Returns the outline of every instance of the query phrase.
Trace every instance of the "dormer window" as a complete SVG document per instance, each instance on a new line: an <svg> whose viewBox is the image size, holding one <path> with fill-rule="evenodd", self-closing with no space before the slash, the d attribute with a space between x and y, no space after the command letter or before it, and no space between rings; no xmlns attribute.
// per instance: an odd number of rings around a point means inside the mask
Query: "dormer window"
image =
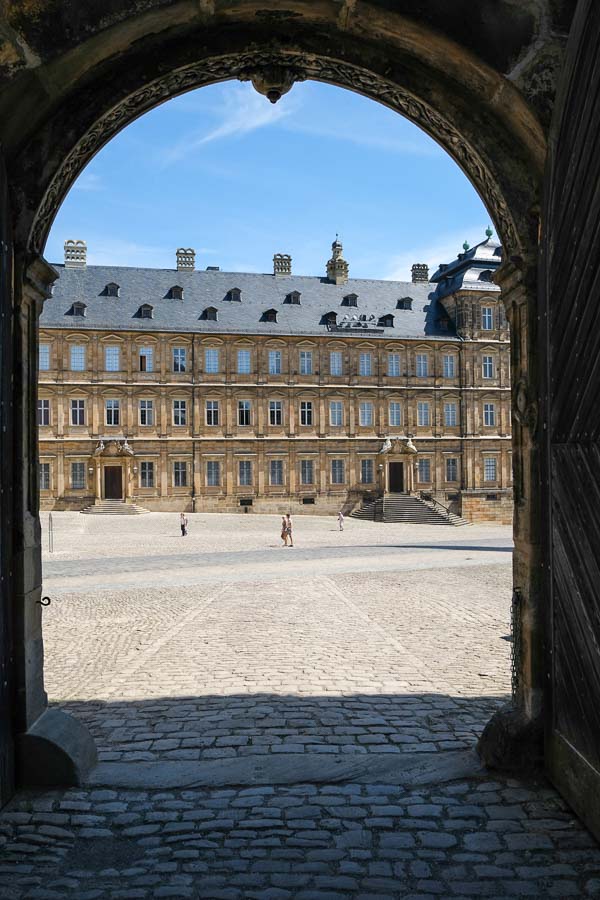
<svg viewBox="0 0 600 900"><path fill-rule="evenodd" d="M357 307L358 303L358 295L352 293L345 296L342 301L342 305L350 307Z"/></svg>
<svg viewBox="0 0 600 900"><path fill-rule="evenodd" d="M218 321L218 310L214 307L210 307L206 308L203 312L201 316L202 319L210 321Z"/></svg>
<svg viewBox="0 0 600 900"><path fill-rule="evenodd" d="M390 328L394 327L394 316L391 314L386 314L381 316L379 320L379 325L383 327Z"/></svg>
<svg viewBox="0 0 600 900"><path fill-rule="evenodd" d="M288 293L285 298L284 303L295 305L300 305L301 301L301 296L300 292L296 291L291 291L293 292Z"/></svg>
<svg viewBox="0 0 600 900"><path fill-rule="evenodd" d="M482 270L479 275L477 280L488 283L492 283L492 270Z"/></svg>
<svg viewBox="0 0 600 900"><path fill-rule="evenodd" d="M144 304L139 307L138 314L139 318L149 319L153 318L153 306L149 304Z"/></svg>
<svg viewBox="0 0 600 900"><path fill-rule="evenodd" d="M262 317L262 321L269 322L277 322L277 310L273 309L268 309L263 313Z"/></svg>
<svg viewBox="0 0 600 900"><path fill-rule="evenodd" d="M175 285L170 288L168 295L169 299L173 299L182 300L184 299L184 293L183 286Z"/></svg>
<svg viewBox="0 0 600 900"><path fill-rule="evenodd" d="M397 303L397 309L412 310L412 302L413 304L412 298L408 297L404 297L399 299Z"/></svg>
<svg viewBox="0 0 600 900"><path fill-rule="evenodd" d="M337 325L337 312L332 311L325 313L322 317L322 323L330 327Z"/></svg>
<svg viewBox="0 0 600 900"><path fill-rule="evenodd" d="M111 282L106 285L102 294L107 297L119 297L120 293L120 287L117 283Z"/></svg>
<svg viewBox="0 0 600 900"><path fill-rule="evenodd" d="M241 289L236 287L231 289L228 293L228 300L235 302L241 302Z"/></svg>
<svg viewBox="0 0 600 900"><path fill-rule="evenodd" d="M86 316L87 307L85 303L78 301L73 303L70 312L71 315L78 317L82 317Z"/></svg>

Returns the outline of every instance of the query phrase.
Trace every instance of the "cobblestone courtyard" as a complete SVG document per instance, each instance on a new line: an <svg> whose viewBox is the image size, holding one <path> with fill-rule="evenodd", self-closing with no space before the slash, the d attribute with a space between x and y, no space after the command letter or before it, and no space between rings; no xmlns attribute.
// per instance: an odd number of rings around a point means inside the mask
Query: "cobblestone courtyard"
<svg viewBox="0 0 600 900"><path fill-rule="evenodd" d="M511 530L483 525L464 528L388 525L350 520L341 534L331 518L297 517L294 549L281 549L277 517L190 515L190 535L180 538L177 515L159 514L118 519L54 513L54 553L45 553L45 591L53 601L44 611L46 685L51 701L84 721L96 739L101 763L86 789L20 795L0 816L0 838L4 843L0 877L0 898L137 898L158 897L261 898L415 897L600 896L600 852L548 785L496 778L479 770L471 752L480 731L510 690ZM445 760L461 761L453 777L444 774Z"/></svg>

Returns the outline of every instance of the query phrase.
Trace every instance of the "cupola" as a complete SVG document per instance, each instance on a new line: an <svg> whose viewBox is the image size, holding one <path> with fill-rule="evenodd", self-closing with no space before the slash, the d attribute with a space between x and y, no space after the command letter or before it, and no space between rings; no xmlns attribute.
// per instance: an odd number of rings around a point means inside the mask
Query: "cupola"
<svg viewBox="0 0 600 900"><path fill-rule="evenodd" d="M343 258L343 247L336 234L336 238L332 245L332 257L327 263L327 279L334 284L344 284L348 281L349 265L347 261Z"/></svg>

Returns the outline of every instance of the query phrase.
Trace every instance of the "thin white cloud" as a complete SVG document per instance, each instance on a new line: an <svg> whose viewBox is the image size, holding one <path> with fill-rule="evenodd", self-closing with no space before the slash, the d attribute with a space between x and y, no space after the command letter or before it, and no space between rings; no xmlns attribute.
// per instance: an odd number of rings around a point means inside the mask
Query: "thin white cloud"
<svg viewBox="0 0 600 900"><path fill-rule="evenodd" d="M94 173L88 172L83 172L81 176L76 181L72 189L77 191L94 192L101 191L105 189L100 176Z"/></svg>
<svg viewBox="0 0 600 900"><path fill-rule="evenodd" d="M424 263L429 266L430 276L437 269L440 263L453 261L461 251L465 239L469 240L471 245L485 239L485 230L487 224L463 228L461 232L440 236L435 243L416 245L405 250L390 259L388 271L384 276L384 280L410 281L412 263Z"/></svg>
<svg viewBox="0 0 600 900"><path fill-rule="evenodd" d="M170 252L163 247L130 241L116 239L99 235L87 239L87 258L88 264L93 265L164 268L175 267L175 248Z"/></svg>
<svg viewBox="0 0 600 900"><path fill-rule="evenodd" d="M221 95L222 100L218 113L220 120L210 131L197 131L184 137L161 154L163 165L168 166L189 156L207 144L229 138L238 138L262 128L270 126L289 116L296 106L284 97L278 104L272 104L263 96L259 94L249 85L240 84L224 90Z"/></svg>
<svg viewBox="0 0 600 900"><path fill-rule="evenodd" d="M371 133L356 127L335 127L322 124L311 124L303 121L286 124L285 129L291 132L338 141L399 154L431 158L443 155L445 151L432 140L425 135L421 139L409 140L389 136L383 133Z"/></svg>

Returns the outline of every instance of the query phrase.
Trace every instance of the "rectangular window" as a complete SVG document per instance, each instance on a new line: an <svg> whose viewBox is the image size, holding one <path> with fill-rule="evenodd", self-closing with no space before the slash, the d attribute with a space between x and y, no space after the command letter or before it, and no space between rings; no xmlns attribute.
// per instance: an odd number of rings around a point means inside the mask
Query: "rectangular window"
<svg viewBox="0 0 600 900"><path fill-rule="evenodd" d="M251 400L240 400L238 403L238 426L250 426L251 422Z"/></svg>
<svg viewBox="0 0 600 900"><path fill-rule="evenodd" d="M372 376L372 354L369 352L361 352L359 356L359 376Z"/></svg>
<svg viewBox="0 0 600 900"><path fill-rule="evenodd" d="M455 378L455 356L452 354L447 354L443 356L443 378Z"/></svg>
<svg viewBox="0 0 600 900"><path fill-rule="evenodd" d="M177 461L179 462L174 462L173 467L174 487L187 487L187 463L184 461Z"/></svg>
<svg viewBox="0 0 600 900"><path fill-rule="evenodd" d="M344 460L340 459L332 459L331 462L331 478L332 484L342 484L345 482L344 471Z"/></svg>
<svg viewBox="0 0 600 900"><path fill-rule="evenodd" d="M187 425L187 401L183 399L177 399L173 401L173 426L183 426Z"/></svg>
<svg viewBox="0 0 600 900"><path fill-rule="evenodd" d="M493 308L485 306L481 310L481 324L482 330L493 330Z"/></svg>
<svg viewBox="0 0 600 900"><path fill-rule="evenodd" d="M273 400L269 402L269 424L272 426L282 426L282 402Z"/></svg>
<svg viewBox="0 0 600 900"><path fill-rule="evenodd" d="M497 461L495 457L488 457L484 459L484 482L492 482L497 480Z"/></svg>
<svg viewBox="0 0 600 900"><path fill-rule="evenodd" d="M402 425L402 420L401 403L393 401L389 405L389 411L388 415L389 419L389 425L394 427L398 427Z"/></svg>
<svg viewBox="0 0 600 900"><path fill-rule="evenodd" d="M370 402L361 402L359 405L359 422L360 426L371 427L373 424L373 404Z"/></svg>
<svg viewBox="0 0 600 900"><path fill-rule="evenodd" d="M455 458L446 458L446 482L454 482L458 481L458 460Z"/></svg>
<svg viewBox="0 0 600 900"><path fill-rule="evenodd" d="M74 345L76 344L70 346L70 371L85 371L85 345Z"/></svg>
<svg viewBox="0 0 600 900"><path fill-rule="evenodd" d="M219 373L219 350L215 348L207 348L205 351L205 373L210 374Z"/></svg>
<svg viewBox="0 0 600 900"><path fill-rule="evenodd" d="M388 353L388 363L387 372L388 376L392 376L396 377L400 376L400 353Z"/></svg>
<svg viewBox="0 0 600 900"><path fill-rule="evenodd" d="M206 400L206 422L207 426L219 426L219 400Z"/></svg>
<svg viewBox="0 0 600 900"><path fill-rule="evenodd" d="M39 344L39 367L40 371L46 371L50 369L50 344Z"/></svg>
<svg viewBox="0 0 600 900"><path fill-rule="evenodd" d="M71 464L71 489L83 490L86 487L85 468L85 462L75 462Z"/></svg>
<svg viewBox="0 0 600 900"><path fill-rule="evenodd" d="M425 458L418 459L418 479L419 483L429 483L431 480L431 464L429 459Z"/></svg>
<svg viewBox="0 0 600 900"><path fill-rule="evenodd" d="M312 426L313 422L313 405L311 401L301 401L300 406L300 424L303 426Z"/></svg>
<svg viewBox="0 0 600 900"><path fill-rule="evenodd" d="M444 404L444 425L448 427L453 427L457 425L457 404L454 402L448 402Z"/></svg>
<svg viewBox="0 0 600 900"><path fill-rule="evenodd" d="M237 351L237 370L238 374L250 374L251 370L251 351L246 349L241 349Z"/></svg>
<svg viewBox="0 0 600 900"><path fill-rule="evenodd" d="M306 485L310 485L314 484L314 465L313 460L303 459L300 464L301 468L301 484Z"/></svg>
<svg viewBox="0 0 600 900"><path fill-rule="evenodd" d="M85 401L77 399L78 400L71 400L71 425L76 426L85 425Z"/></svg>
<svg viewBox="0 0 600 900"><path fill-rule="evenodd" d="M369 459L361 459L361 483L366 484L370 484L374 482L374 465L373 460Z"/></svg>
<svg viewBox="0 0 600 900"><path fill-rule="evenodd" d="M283 485L283 460L270 460L270 484L277 486Z"/></svg>
<svg viewBox="0 0 600 900"><path fill-rule="evenodd" d="M269 350L268 357L269 375L280 375L282 370L282 356L281 351L277 350Z"/></svg>
<svg viewBox="0 0 600 900"><path fill-rule="evenodd" d="M428 370L428 354L416 354L416 377L427 377L429 373Z"/></svg>
<svg viewBox="0 0 600 900"><path fill-rule="evenodd" d="M220 470L220 461L207 461L207 466L206 470L207 478L207 486L216 487L220 486L221 481Z"/></svg>
<svg viewBox="0 0 600 900"><path fill-rule="evenodd" d="M140 426L154 426L154 411L153 400L142 399L139 406L140 414Z"/></svg>
<svg viewBox="0 0 600 900"><path fill-rule="evenodd" d="M50 426L50 399L38 399L38 416L37 420L38 426Z"/></svg>
<svg viewBox="0 0 600 900"><path fill-rule="evenodd" d="M140 469L140 483L142 488L154 488L154 462L150 461L142 461Z"/></svg>
<svg viewBox="0 0 600 900"><path fill-rule="evenodd" d="M139 372L153 372L153 347L141 347L139 353Z"/></svg>
<svg viewBox="0 0 600 900"><path fill-rule="evenodd" d="M486 356L488 355L482 357L482 374L484 379L490 379L494 377L494 361L492 356Z"/></svg>
<svg viewBox="0 0 600 900"><path fill-rule="evenodd" d="M343 356L341 351L331 351L329 357L329 368L331 376L341 376L343 373Z"/></svg>
<svg viewBox="0 0 600 900"><path fill-rule="evenodd" d="M41 491L45 491L50 490L50 463L40 463L39 472L40 470L40 484L39 486Z"/></svg>
<svg viewBox="0 0 600 900"><path fill-rule="evenodd" d="M340 400L331 402L329 407L330 421L331 426L343 426L343 404Z"/></svg>
<svg viewBox="0 0 600 900"><path fill-rule="evenodd" d="M313 369L313 355L312 351L300 351L300 375L312 375Z"/></svg>
<svg viewBox="0 0 600 900"><path fill-rule="evenodd" d="M176 347L173 350L173 371L176 373L182 373L186 372L186 359L187 353L186 348Z"/></svg>
<svg viewBox="0 0 600 900"><path fill-rule="evenodd" d="M484 403L484 425L489 427L490 426L496 426L495 404L491 403Z"/></svg>
<svg viewBox="0 0 600 900"><path fill-rule="evenodd" d="M111 345L105 347L105 371L120 371L120 347Z"/></svg>
<svg viewBox="0 0 600 900"><path fill-rule="evenodd" d="M117 399L110 399L105 401L105 421L107 426L112 425L120 425L120 401Z"/></svg>
<svg viewBox="0 0 600 900"><path fill-rule="evenodd" d="M239 460L239 486L252 486L252 462L249 460Z"/></svg>
<svg viewBox="0 0 600 900"><path fill-rule="evenodd" d="M429 402L425 401L420 401L417 405L417 422L418 426L430 426L430 406Z"/></svg>

